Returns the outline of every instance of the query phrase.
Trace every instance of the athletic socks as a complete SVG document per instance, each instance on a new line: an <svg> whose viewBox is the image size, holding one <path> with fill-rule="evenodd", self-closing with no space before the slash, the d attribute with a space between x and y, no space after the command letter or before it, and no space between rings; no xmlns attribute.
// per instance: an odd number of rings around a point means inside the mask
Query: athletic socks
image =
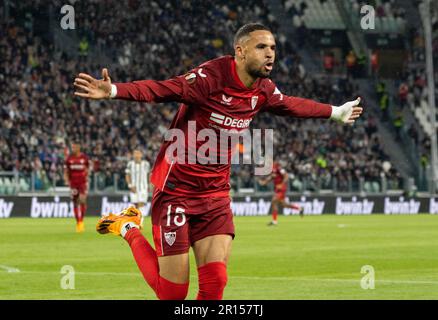
<svg viewBox="0 0 438 320"><path fill-rule="evenodd" d="M186 298L188 291L189 283L181 284L175 283L163 278L159 274L159 268L158 259L156 252L141 233L139 229L132 223L128 223L133 225L128 228L122 227L122 230L130 229L122 234L130 246L136 262L144 278L149 285L155 292L157 296L160 300L182 300ZM198 268L199 282L199 291L197 297L198 300L221 300L223 296L223 292L227 282L227 273L225 263L221 262L212 262Z"/></svg>
<svg viewBox="0 0 438 320"><path fill-rule="evenodd" d="M80 208L78 206L74 206L74 215L77 223L81 221L81 219L80 221L81 217Z"/></svg>
<svg viewBox="0 0 438 320"><path fill-rule="evenodd" d="M300 210L301 207L299 205L295 204L291 203L293 204L288 204L287 207L292 209L299 210Z"/></svg>
<svg viewBox="0 0 438 320"><path fill-rule="evenodd" d="M277 222L278 212L275 208L272 212L272 220L273 222Z"/></svg>
<svg viewBox="0 0 438 320"><path fill-rule="evenodd" d="M159 268L158 259L156 252L141 233L139 229L132 223L133 227L123 235L125 239L129 244L135 260L145 280L154 291L160 300L182 300L186 298L188 291L189 283L181 284L174 283L163 278L159 274Z"/></svg>
<svg viewBox="0 0 438 320"><path fill-rule="evenodd" d="M85 216L86 208L87 208L86 204L80 204L80 210L81 214L80 218L80 222L82 222Z"/></svg>
<svg viewBox="0 0 438 320"><path fill-rule="evenodd" d="M212 262L204 265L198 268L199 284L199 291L197 296L197 300L221 300L223 296L223 292L227 282L227 274L226 267L225 263L221 262Z"/></svg>
<svg viewBox="0 0 438 320"><path fill-rule="evenodd" d="M189 283L182 284L178 284L170 281L158 275L158 286L156 292L157 297L161 300L184 300L188 294Z"/></svg>
<svg viewBox="0 0 438 320"><path fill-rule="evenodd" d="M74 206L74 215L77 223L82 222L84 218L86 210L86 204L81 204L78 206Z"/></svg>
<svg viewBox="0 0 438 320"><path fill-rule="evenodd" d="M277 223L278 215L278 211L277 209L273 209L272 212L272 220L273 224L275 224ZM290 203L289 204L285 204L284 207L290 208L296 210L300 210L301 208L298 204Z"/></svg>

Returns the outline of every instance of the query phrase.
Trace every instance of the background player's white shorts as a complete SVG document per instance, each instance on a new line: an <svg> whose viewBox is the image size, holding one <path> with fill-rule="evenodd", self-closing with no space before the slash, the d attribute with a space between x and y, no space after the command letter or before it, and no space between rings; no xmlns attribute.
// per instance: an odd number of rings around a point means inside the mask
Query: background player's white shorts
<svg viewBox="0 0 438 320"><path fill-rule="evenodd" d="M148 196L148 192L146 191L138 191L140 192L132 193L131 191L130 195L130 199L131 203L142 203L146 204L147 202Z"/></svg>

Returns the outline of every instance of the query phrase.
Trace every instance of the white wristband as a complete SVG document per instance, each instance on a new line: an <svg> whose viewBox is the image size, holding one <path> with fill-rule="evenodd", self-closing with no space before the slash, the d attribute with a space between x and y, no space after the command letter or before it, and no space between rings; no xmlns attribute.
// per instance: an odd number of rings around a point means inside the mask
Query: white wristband
<svg viewBox="0 0 438 320"><path fill-rule="evenodd" d="M343 112L342 108L341 108L337 106L330 106L332 107L332 111L331 114L330 119L337 121L342 121L342 118Z"/></svg>
<svg viewBox="0 0 438 320"><path fill-rule="evenodd" d="M110 98L115 98L117 95L117 87L113 84L111 84L111 91Z"/></svg>

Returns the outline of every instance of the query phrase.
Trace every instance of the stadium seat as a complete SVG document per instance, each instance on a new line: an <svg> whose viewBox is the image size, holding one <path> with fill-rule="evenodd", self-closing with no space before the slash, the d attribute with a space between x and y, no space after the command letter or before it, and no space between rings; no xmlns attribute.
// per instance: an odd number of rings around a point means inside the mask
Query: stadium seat
<svg viewBox="0 0 438 320"><path fill-rule="evenodd" d="M0 195L5 194L4 179L3 177L0 177Z"/></svg>
<svg viewBox="0 0 438 320"><path fill-rule="evenodd" d="M426 101L422 100L420 103L420 105L415 108L415 116L422 127L429 135L433 132L431 124L431 121L429 117L429 109L428 105Z"/></svg>
<svg viewBox="0 0 438 320"><path fill-rule="evenodd" d="M333 29L331 30L345 29L345 26L342 20L339 12L333 0L327 1L323 4L318 0L311 0L306 2L307 8L304 13L303 17L304 22L307 28L312 29Z"/></svg>
<svg viewBox="0 0 438 320"><path fill-rule="evenodd" d="M3 192L7 195L8 195L12 194L14 190L13 190L14 188L13 184L10 178L9 177L5 177L4 180L4 184L5 192Z"/></svg>
<svg viewBox="0 0 438 320"><path fill-rule="evenodd" d="M396 19L397 27L398 31L401 33L403 33L405 31L406 27L406 20L402 19L404 18L399 17Z"/></svg>
<svg viewBox="0 0 438 320"><path fill-rule="evenodd" d="M30 186L27 182L25 178L20 178L19 181L19 191L22 192L26 192L30 190Z"/></svg>

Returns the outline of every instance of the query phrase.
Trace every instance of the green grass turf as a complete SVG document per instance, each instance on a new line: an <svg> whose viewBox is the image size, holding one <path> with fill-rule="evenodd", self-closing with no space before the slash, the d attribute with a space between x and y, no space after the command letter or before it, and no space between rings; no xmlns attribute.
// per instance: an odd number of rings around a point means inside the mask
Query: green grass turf
<svg viewBox="0 0 438 320"><path fill-rule="evenodd" d="M308 216L303 219L295 216L279 217L280 224L276 227L267 227L268 217L235 217L236 233L228 269L229 279L223 299L438 299L438 216L427 215L405 216L345 216L325 215L321 216ZM39 219L17 218L0 220L0 265L17 268L21 271L13 273L0 268L0 299L155 299L155 295L142 278L133 259L128 245L121 238L110 235L99 235L93 230L97 218L89 217L86 221L86 233L75 234L73 219ZM63 265L72 265L76 270L75 290L62 290L60 284L62 275L60 271ZM365 290L360 287L362 265L372 265L375 271L375 290ZM191 253L191 283L188 298L194 300L197 290L196 267ZM143 231L150 241L150 224Z"/></svg>

